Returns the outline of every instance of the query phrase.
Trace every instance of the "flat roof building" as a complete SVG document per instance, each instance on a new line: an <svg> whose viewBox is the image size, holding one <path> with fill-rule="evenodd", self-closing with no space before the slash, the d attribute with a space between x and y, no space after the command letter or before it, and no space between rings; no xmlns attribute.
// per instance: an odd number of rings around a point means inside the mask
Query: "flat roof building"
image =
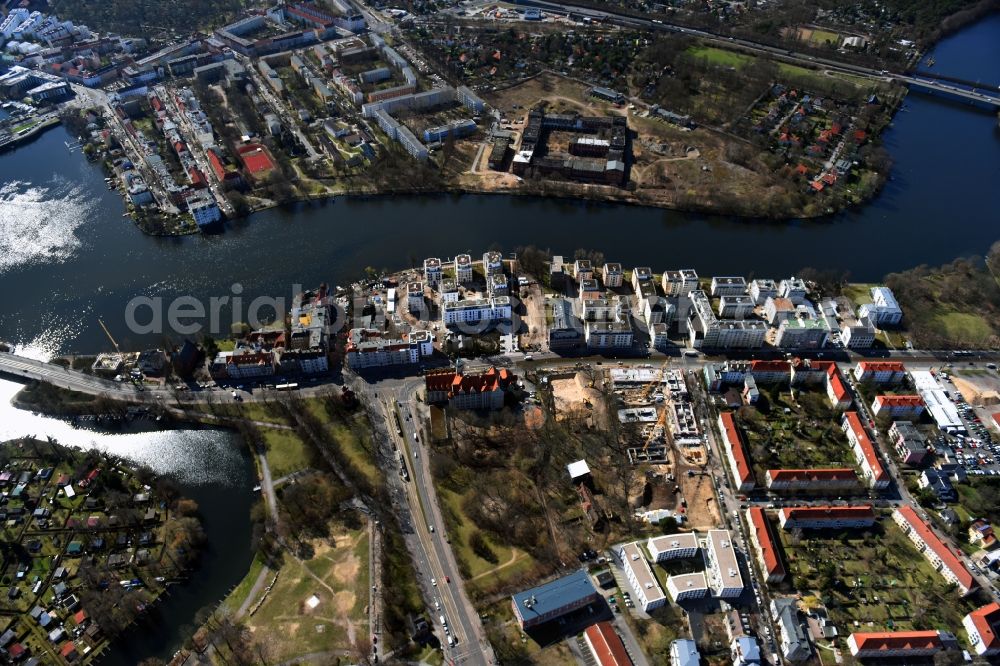
<svg viewBox="0 0 1000 666"><path fill-rule="evenodd" d="M671 598L675 603L691 599L699 599L708 596L709 590L708 583L704 572L693 572L695 573L681 574L670 576L667 580L667 589Z"/></svg>
<svg viewBox="0 0 1000 666"><path fill-rule="evenodd" d="M646 613L666 604L666 597L650 567L638 543L632 542L621 546L618 554L626 575L637 597L637 601Z"/></svg>
<svg viewBox="0 0 1000 666"><path fill-rule="evenodd" d="M707 580L714 596L722 598L731 598L740 596L743 592L744 586L731 534L728 530L709 530L705 552L705 558L707 569Z"/></svg>
<svg viewBox="0 0 1000 666"><path fill-rule="evenodd" d="M692 558L698 555L699 546L697 535L693 533L677 533L650 538L647 543L647 549L655 562L660 562L668 560Z"/></svg>
<svg viewBox="0 0 1000 666"><path fill-rule="evenodd" d="M522 629L539 625L575 611L599 600L600 596L586 571L580 570L550 582L515 594L511 597L514 614Z"/></svg>

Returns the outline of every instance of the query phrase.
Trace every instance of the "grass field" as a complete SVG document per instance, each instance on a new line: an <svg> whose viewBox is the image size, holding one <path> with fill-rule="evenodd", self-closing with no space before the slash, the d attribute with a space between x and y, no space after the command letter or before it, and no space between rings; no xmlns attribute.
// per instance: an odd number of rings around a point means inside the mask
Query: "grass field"
<svg viewBox="0 0 1000 666"><path fill-rule="evenodd" d="M934 321L938 328L950 339L961 341L967 345L985 344L994 334L993 328L983 316L969 313L950 312L938 314L934 317Z"/></svg>
<svg viewBox="0 0 1000 666"><path fill-rule="evenodd" d="M367 437L367 433L362 429L360 420L354 421L349 424L333 422L320 399L306 401L306 405L308 410L319 420L323 422L327 435L351 464L367 481L372 487L376 487L380 482L380 475L371 453L370 442L362 440ZM364 419L361 414L358 419Z"/></svg>
<svg viewBox="0 0 1000 666"><path fill-rule="evenodd" d="M293 472L308 468L310 464L310 454L307 446L294 431L274 428L261 428L261 434L267 446L267 459L273 479L277 479Z"/></svg>
<svg viewBox="0 0 1000 666"><path fill-rule="evenodd" d="M754 60L753 56L746 55L723 49L705 46L695 46L688 49L687 52L694 57L704 59L710 63L718 66L739 68L748 64Z"/></svg>
<svg viewBox="0 0 1000 666"><path fill-rule="evenodd" d="M837 33L826 30L812 28L808 30L810 33L808 38L811 43L818 45L824 45L828 42L835 44L839 43L839 36Z"/></svg>
<svg viewBox="0 0 1000 666"><path fill-rule="evenodd" d="M852 283L846 285L842 291L843 295L851 300L857 308L864 304L868 304L872 302L870 294L870 288L878 285L874 283Z"/></svg>
<svg viewBox="0 0 1000 666"><path fill-rule="evenodd" d="M236 586L223 602L230 610L234 612L239 609L246 599L264 566L264 562L259 555L252 560L250 568L243 580Z"/></svg>
<svg viewBox="0 0 1000 666"><path fill-rule="evenodd" d="M306 654L351 648L351 636L367 641L368 624L365 612L369 597L368 546L367 529L362 529L339 534L333 539L315 543L315 556L303 562L286 555L274 586L257 612L245 621L252 632L266 635L271 652L270 661L277 664ZM319 599L318 605L311 610L305 602L314 595Z"/></svg>
<svg viewBox="0 0 1000 666"><path fill-rule="evenodd" d="M939 628L946 629L961 626L962 617L972 608L973 602L961 599L951 586L930 565L886 514L871 532L847 531L839 533L804 531L801 537L783 530L778 530L784 550L792 584L804 593L814 592L843 636L859 627L867 631Z"/></svg>

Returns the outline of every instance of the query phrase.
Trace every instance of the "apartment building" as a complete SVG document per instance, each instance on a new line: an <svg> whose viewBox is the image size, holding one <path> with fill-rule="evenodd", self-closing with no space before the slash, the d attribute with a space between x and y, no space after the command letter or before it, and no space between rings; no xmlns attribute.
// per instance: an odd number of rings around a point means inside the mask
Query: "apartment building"
<svg viewBox="0 0 1000 666"><path fill-rule="evenodd" d="M855 366L853 373L855 380L860 383L868 382L884 386L892 386L904 383L907 378L907 370L902 362L894 361L861 361Z"/></svg>
<svg viewBox="0 0 1000 666"><path fill-rule="evenodd" d="M755 306L752 297L741 294L736 295L725 295L720 298L718 310L718 317L725 319L733 319L740 320L752 314Z"/></svg>
<svg viewBox="0 0 1000 666"><path fill-rule="evenodd" d="M935 630L916 631L852 633L847 642L852 657L859 659L897 659L929 657L940 651L958 646L955 637L946 632Z"/></svg>
<svg viewBox="0 0 1000 666"><path fill-rule="evenodd" d="M423 263L424 280L428 286L433 287L437 285L442 281L443 276L442 261L438 258L426 258Z"/></svg>
<svg viewBox="0 0 1000 666"><path fill-rule="evenodd" d="M731 534L728 530L709 530L704 551L706 566L706 578L713 595L720 598L732 598L739 597L743 592L744 586Z"/></svg>
<svg viewBox="0 0 1000 666"><path fill-rule="evenodd" d="M602 270L602 279L605 287L611 289L623 286L623 271L620 263L605 263Z"/></svg>
<svg viewBox="0 0 1000 666"><path fill-rule="evenodd" d="M871 411L876 416L884 412L889 414L891 418L916 419L925 411L925 405L920 395L877 395L871 406Z"/></svg>
<svg viewBox="0 0 1000 666"><path fill-rule="evenodd" d="M574 261L573 270L573 274L578 283L582 282L584 280L594 280L594 270L591 261L586 259L578 259Z"/></svg>
<svg viewBox="0 0 1000 666"><path fill-rule="evenodd" d="M925 459L928 454L927 441L923 434L909 421L894 421L888 432L889 438L897 454L904 463L912 465L920 465Z"/></svg>
<svg viewBox="0 0 1000 666"><path fill-rule="evenodd" d="M780 510L779 515L779 523L781 528L785 530L800 529L828 529L832 530L851 529L861 529L873 526L877 518L873 508L870 504L857 506L817 506L787 507Z"/></svg>
<svg viewBox="0 0 1000 666"><path fill-rule="evenodd" d="M584 632L584 639L597 666L632 666L633 663L620 637L611 623L607 621L602 621L587 627Z"/></svg>
<svg viewBox="0 0 1000 666"><path fill-rule="evenodd" d="M581 320L575 316L571 301L564 298L559 298L549 301L551 305L552 322L548 327L548 346L551 351L563 351L577 349L584 343L584 326Z"/></svg>
<svg viewBox="0 0 1000 666"><path fill-rule="evenodd" d="M677 308L665 298L655 295L646 298L642 303L642 314L647 326L651 326L662 323L669 325L673 322Z"/></svg>
<svg viewBox="0 0 1000 666"><path fill-rule="evenodd" d="M696 533L677 533L650 538L647 543L646 547L654 561L658 563L669 560L693 558L697 556L700 546Z"/></svg>
<svg viewBox="0 0 1000 666"><path fill-rule="evenodd" d="M473 282L473 268L471 256L468 254L460 254L455 257L454 261L455 279L458 284L463 285Z"/></svg>
<svg viewBox="0 0 1000 666"><path fill-rule="evenodd" d="M812 654L808 634L801 621L795 598L777 597L772 599L771 606L771 613L777 625L781 651L783 657L790 662L800 662L809 659Z"/></svg>
<svg viewBox="0 0 1000 666"><path fill-rule="evenodd" d="M918 515L912 507L905 505L897 508L893 511L893 519L932 565L947 581L956 585L962 596L969 594L976 586L976 581L955 553L935 535L931 529Z"/></svg>
<svg viewBox="0 0 1000 666"><path fill-rule="evenodd" d="M746 512L746 520L749 528L750 540L754 549L758 564L768 583L780 583L786 578L786 570L781 558L779 542L775 537L764 509L758 506L750 506Z"/></svg>
<svg viewBox="0 0 1000 666"><path fill-rule="evenodd" d="M719 416L719 428L725 448L725 452L734 486L739 492L744 493L751 491L754 487L755 483L747 452L734 418L732 412L722 412Z"/></svg>
<svg viewBox="0 0 1000 666"><path fill-rule="evenodd" d="M711 308L711 301L703 290L695 290L690 293L692 310L688 320L689 336L689 344L695 348L726 349L755 349L763 346L768 328L764 322L751 320L719 320Z"/></svg>
<svg viewBox="0 0 1000 666"><path fill-rule="evenodd" d="M766 321L772 326L779 326L782 322L795 316L795 304L789 299L781 297L769 297L765 300L764 307L764 316Z"/></svg>
<svg viewBox="0 0 1000 666"><path fill-rule="evenodd" d="M428 371L425 377L426 400L428 404L446 404L457 409L500 410L503 406L507 392L516 381L516 375L504 368L491 367L485 371L469 373L463 373L448 369Z"/></svg>
<svg viewBox="0 0 1000 666"><path fill-rule="evenodd" d="M749 289L749 294L756 305L764 305L768 298L774 298L778 297L778 287L776 281L769 279L755 279L750 282Z"/></svg>
<svg viewBox="0 0 1000 666"><path fill-rule="evenodd" d="M709 593L709 589L706 577L704 572L696 572L692 573L673 575L667 578L667 590L672 600L676 603L687 600L705 598Z"/></svg>
<svg viewBox="0 0 1000 666"><path fill-rule="evenodd" d="M511 598L513 612L522 630L549 622L580 609L600 600L601 596L594 587L589 575L585 570L578 570L573 573L536 587L513 594Z"/></svg>
<svg viewBox="0 0 1000 666"><path fill-rule="evenodd" d="M421 358L433 354L433 339L429 331L415 331L397 338L384 338L380 331L365 329L352 329L349 334L346 350L346 360L348 367L355 370L376 367L414 364L419 362Z"/></svg>
<svg viewBox="0 0 1000 666"><path fill-rule="evenodd" d="M737 276L717 276L712 278L711 285L711 296L716 297L744 295L747 291L747 284L745 278Z"/></svg>
<svg viewBox="0 0 1000 666"><path fill-rule="evenodd" d="M605 293L595 278L587 278L579 281L579 298L582 300L602 298Z"/></svg>
<svg viewBox="0 0 1000 666"><path fill-rule="evenodd" d="M781 360L776 361L762 360L753 360L750 364L749 371L758 385L789 384L791 380L792 367L790 362Z"/></svg>
<svg viewBox="0 0 1000 666"><path fill-rule="evenodd" d="M781 321L775 340L775 346L782 349L819 349L825 347L830 333L830 329L825 318L811 318L800 316L795 316Z"/></svg>
<svg viewBox="0 0 1000 666"><path fill-rule="evenodd" d="M231 379L250 379L271 376L275 374L275 354L270 351L239 350L235 352L221 352L213 362L211 370L214 377L227 377Z"/></svg>
<svg viewBox="0 0 1000 666"><path fill-rule="evenodd" d="M439 289L442 302L457 302L459 299L459 293L458 284L455 280L445 279L441 281Z"/></svg>
<svg viewBox="0 0 1000 666"><path fill-rule="evenodd" d="M589 322L584 322L584 338L587 345L591 350L616 349L628 349L632 347L634 339L634 334L630 324L626 322Z"/></svg>
<svg viewBox="0 0 1000 666"><path fill-rule="evenodd" d="M636 596L636 602L645 612L649 612L666 604L666 597L642 552L637 541L620 546L618 555L627 578Z"/></svg>
<svg viewBox="0 0 1000 666"><path fill-rule="evenodd" d="M976 654L986 658L1000 656L1000 603L993 602L968 613L963 620L963 624L969 639L969 643Z"/></svg>
<svg viewBox="0 0 1000 666"><path fill-rule="evenodd" d="M504 272L503 259L502 254L498 251L488 251L483 254L482 260L484 273L487 277L494 275L502 274Z"/></svg>
<svg viewBox="0 0 1000 666"><path fill-rule="evenodd" d="M425 306L424 297L424 283L419 281L414 281L407 284L407 306L410 313L419 313L423 311Z"/></svg>
<svg viewBox="0 0 1000 666"><path fill-rule="evenodd" d="M877 489L887 488L891 479L881 463L874 446L857 413L853 411L849 411L844 414L841 424L862 471L862 475L870 487Z"/></svg>
<svg viewBox="0 0 1000 666"><path fill-rule="evenodd" d="M637 299L642 299L655 293L655 286L653 283L653 273L650 267L635 267L633 270L631 284Z"/></svg>
<svg viewBox="0 0 1000 666"><path fill-rule="evenodd" d="M864 349L871 348L874 344L876 336L874 327L868 319L861 319L843 323L840 329L841 340L845 347L851 349Z"/></svg>
<svg viewBox="0 0 1000 666"><path fill-rule="evenodd" d="M464 324L492 326L511 319L512 313L510 298L506 296L498 296L493 298L461 300L442 304L442 321L447 326L453 326Z"/></svg>
<svg viewBox="0 0 1000 666"><path fill-rule="evenodd" d="M778 296L789 300L797 305L806 301L808 290L805 281L798 278L793 277L781 280L778 290Z"/></svg>
<svg viewBox="0 0 1000 666"><path fill-rule="evenodd" d="M490 296L510 296L510 283L507 275L502 273L489 276L487 279L487 291Z"/></svg>
<svg viewBox="0 0 1000 666"><path fill-rule="evenodd" d="M686 296L692 291L698 289L699 283L699 279L697 273L692 269L683 269L675 271L667 271L663 273L661 280L661 284L665 295L672 297Z"/></svg>
<svg viewBox="0 0 1000 666"><path fill-rule="evenodd" d="M649 332L651 343L654 349L662 351L666 349L670 343L668 326L664 323L657 323L649 327Z"/></svg>
<svg viewBox="0 0 1000 666"><path fill-rule="evenodd" d="M856 472L850 468L824 468L820 469L771 469L766 472L766 486L771 490L788 492L801 491L820 493L829 493L855 490L859 487L859 482Z"/></svg>
<svg viewBox="0 0 1000 666"><path fill-rule="evenodd" d="M615 319L615 306L608 300L604 298L594 298L592 299L581 299L580 303L581 307L581 316L584 321L611 321Z"/></svg>
<svg viewBox="0 0 1000 666"><path fill-rule="evenodd" d="M877 327L881 328L899 325L902 319L903 313L891 290L883 286L870 288L872 303L861 305L858 311L858 318L867 318Z"/></svg>
<svg viewBox="0 0 1000 666"><path fill-rule="evenodd" d="M732 666L762 666L762 664L769 663L763 660L759 646L755 638L749 636L733 637L730 647L730 653L732 660Z"/></svg>
<svg viewBox="0 0 1000 666"><path fill-rule="evenodd" d="M672 641L670 649L670 666L699 666L700 662L700 656L695 641L687 639L680 639Z"/></svg>

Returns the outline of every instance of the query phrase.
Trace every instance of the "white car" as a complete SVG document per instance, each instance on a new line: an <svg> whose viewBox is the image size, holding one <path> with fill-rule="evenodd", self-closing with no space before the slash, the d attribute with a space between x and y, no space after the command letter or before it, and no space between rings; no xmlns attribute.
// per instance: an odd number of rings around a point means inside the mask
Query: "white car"
<svg viewBox="0 0 1000 666"><path fill-rule="evenodd" d="M432 578L431 580L432 586L437 586L437 582L435 578Z"/></svg>

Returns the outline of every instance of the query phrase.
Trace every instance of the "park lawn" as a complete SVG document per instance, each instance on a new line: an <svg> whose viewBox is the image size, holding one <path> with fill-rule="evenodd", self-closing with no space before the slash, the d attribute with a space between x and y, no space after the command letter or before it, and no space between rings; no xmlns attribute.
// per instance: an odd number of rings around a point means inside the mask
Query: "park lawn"
<svg viewBox="0 0 1000 666"><path fill-rule="evenodd" d="M266 457L273 479L278 479L294 472L310 467L310 453L307 446L294 431L274 428L261 428L260 433L267 447Z"/></svg>
<svg viewBox="0 0 1000 666"><path fill-rule="evenodd" d="M805 530L795 546L793 533L778 530L794 587L803 592L816 591L825 604L832 620L843 636L856 629L856 621L862 630L871 631L939 628L947 630L960 625L963 617L972 607L972 602L960 598L955 590L929 564L891 519L885 515L872 533L850 530L834 533L815 533ZM821 567L833 566L832 587L823 588Z"/></svg>
<svg viewBox="0 0 1000 666"><path fill-rule="evenodd" d="M236 612L245 601L265 564L259 554L254 557L251 563L249 571L241 581L229 594L222 603L232 612Z"/></svg>
<svg viewBox="0 0 1000 666"><path fill-rule="evenodd" d="M706 46L693 46L686 52L694 57L707 60L710 64L725 67L741 68L753 61L754 57L719 48Z"/></svg>
<svg viewBox="0 0 1000 666"><path fill-rule="evenodd" d="M842 294L851 300L856 308L864 304L868 304L873 303L870 294L870 288L878 285L872 283L852 283L847 285L842 289Z"/></svg>
<svg viewBox="0 0 1000 666"><path fill-rule="evenodd" d="M810 40L813 44L823 45L828 42L835 44L839 43L839 37L838 33L820 29L812 29Z"/></svg>
<svg viewBox="0 0 1000 666"><path fill-rule="evenodd" d="M359 549L359 543L368 541L367 528L340 533L331 539L314 541L314 557L303 562L286 555L274 586L256 613L244 620L252 632L266 636L271 650L270 661L274 663L289 661L306 654L351 648L349 637L352 631L364 640L369 632L364 610L369 598L368 562L358 560L359 551L367 556L367 545ZM315 594L320 603L312 610L304 602Z"/></svg>
<svg viewBox="0 0 1000 666"><path fill-rule="evenodd" d="M286 424L287 420L284 410L280 405L274 403L258 402L227 402L225 403L196 403L188 405L184 405L185 409L191 409L225 418L238 418L270 424ZM228 399L227 393L223 399Z"/></svg>
<svg viewBox="0 0 1000 666"><path fill-rule="evenodd" d="M324 424L325 434L336 444L338 449L356 471L362 475L373 488L378 486L380 482L380 475L371 453L371 441L363 442L362 437L368 440L368 433L362 429L358 420L349 423L334 422L324 406L321 398L306 401L305 406L314 417ZM359 420L364 416L350 417Z"/></svg>
<svg viewBox="0 0 1000 666"><path fill-rule="evenodd" d="M954 312L948 312L935 315L934 321L937 326L948 339L959 341L964 344L974 346L978 344L985 344L994 334L994 329L986 318L977 314Z"/></svg>

